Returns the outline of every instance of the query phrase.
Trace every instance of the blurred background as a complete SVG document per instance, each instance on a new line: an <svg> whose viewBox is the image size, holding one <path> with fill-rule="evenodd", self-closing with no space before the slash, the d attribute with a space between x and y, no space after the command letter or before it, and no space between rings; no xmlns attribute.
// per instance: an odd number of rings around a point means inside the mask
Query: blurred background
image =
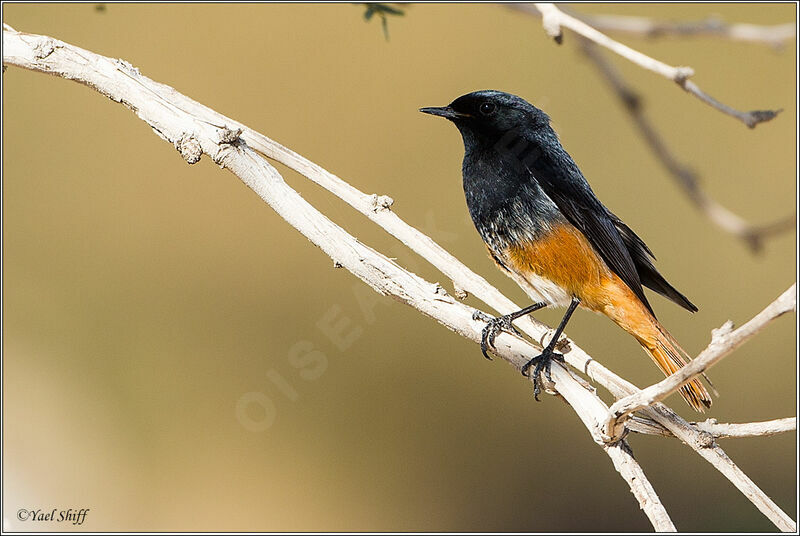
<svg viewBox="0 0 800 536"><path fill-rule="evenodd" d="M567 405L550 396L534 404L530 384L502 360L486 361L472 344L401 304L378 297L279 218L234 176L205 159L192 167L129 111L79 84L11 67L3 76L3 393L4 530L469 531L648 531L651 527L608 459ZM391 195L396 213L425 232L519 303L528 301L521 290L493 267L467 215L461 184L462 141L453 126L417 112L477 89L494 88L516 93L544 109L600 198L648 242L663 274L701 308L694 316L658 297L651 299L659 317L692 355L706 347L712 330L728 320L743 324L795 281L796 239L794 231L769 240L760 256L714 226L691 205L645 145L619 103L568 32L559 48L543 33L540 19L497 5L412 5L388 19L388 42L377 16L366 22L360 5L3 5L3 21L20 31L46 34L103 55L127 59L145 74L281 142L367 192ZM702 185L715 199L751 222L766 223L793 213L796 199L796 59L794 39L782 51L713 37L617 38L672 65L692 65L701 88L737 109L783 108L781 116L752 130L690 97L672 84L617 57L609 58L645 98L646 112L673 151L702 176ZM633 435L630 444L678 528L684 531L770 531L775 529L721 474L676 440ZM795 315L787 315L710 372L720 396L707 416L729 423L796 415ZM783 436L721 441L731 458L784 509L796 516L796 435ZM642 387L662 377L633 339L606 319L579 311L567 331L593 357ZM288 181L317 207L366 243L450 290L450 282L361 215L305 179L280 167ZM772 24L795 21L795 5L580 5L576 12L639 15L689 22L715 14L727 21ZM18 522L17 510L90 508L85 524ZM674 395L667 402L689 420L701 419ZM563 312L542 310L536 317L553 325Z"/></svg>

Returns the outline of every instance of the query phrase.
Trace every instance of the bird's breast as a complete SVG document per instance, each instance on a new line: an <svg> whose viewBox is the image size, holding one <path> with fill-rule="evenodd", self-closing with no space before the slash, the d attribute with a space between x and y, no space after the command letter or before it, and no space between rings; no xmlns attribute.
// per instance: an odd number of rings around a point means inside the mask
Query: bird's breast
<svg viewBox="0 0 800 536"><path fill-rule="evenodd" d="M607 266L584 235L566 219L552 199L545 193L530 170L521 171L490 155L469 154L465 156L463 171L464 189L468 207L475 226L495 260L534 300L554 305L566 305L574 297L578 297L588 305L597 301L593 295L611 275Z"/></svg>
<svg viewBox="0 0 800 536"><path fill-rule="evenodd" d="M585 306L594 310L602 310L606 305L606 290L613 275L607 266L580 231L568 223L558 223L536 236L513 242L495 253L496 259L523 288L532 299L560 306L565 305L574 297L580 298Z"/></svg>
<svg viewBox="0 0 800 536"><path fill-rule="evenodd" d="M534 178L529 172L522 173L518 170L505 165L500 160L486 157L480 158L467 156L464 161L463 174L463 184L467 205L473 222L484 241L495 249L538 235L548 230L552 225L566 221L556 205L544 192Z"/></svg>

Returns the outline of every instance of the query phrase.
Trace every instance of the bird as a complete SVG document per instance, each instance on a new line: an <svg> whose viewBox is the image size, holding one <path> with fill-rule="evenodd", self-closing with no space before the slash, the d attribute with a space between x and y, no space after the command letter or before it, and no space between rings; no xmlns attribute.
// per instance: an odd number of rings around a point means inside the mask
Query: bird
<svg viewBox="0 0 800 536"><path fill-rule="evenodd" d="M535 303L519 311L495 318L476 313L487 324L482 332L481 349L485 357L491 359L487 351L500 331L516 331L512 324L514 320L544 307L568 307L565 314L544 351L521 367L523 375L529 376L533 366L534 396L538 399L541 372L549 376L551 359L564 359L556 350L557 342L574 311L579 307L605 315L637 340L665 375L669 376L685 365L691 358L657 319L642 287L648 288L691 312L699 309L664 278L654 266L655 256L642 239L598 199L576 163L563 147L546 113L518 96L495 90L481 90L462 95L446 106L420 108L420 112L446 118L457 127L463 139L464 153L462 168L463 188L470 216L496 265L519 285ZM679 393L693 409L701 413L712 404L711 396L697 377L680 387Z"/></svg>

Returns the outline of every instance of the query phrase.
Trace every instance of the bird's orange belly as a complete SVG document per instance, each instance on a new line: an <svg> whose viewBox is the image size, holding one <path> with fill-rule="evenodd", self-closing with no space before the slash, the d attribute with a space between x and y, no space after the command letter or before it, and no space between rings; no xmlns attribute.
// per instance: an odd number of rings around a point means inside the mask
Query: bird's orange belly
<svg viewBox="0 0 800 536"><path fill-rule="evenodd" d="M561 224L536 239L510 245L503 253L503 260L507 268L526 281L539 295L546 294L555 299L544 300L559 305L575 296L580 299L583 306L596 311L602 311L608 303L609 286L616 287L614 275L581 232L569 224Z"/></svg>

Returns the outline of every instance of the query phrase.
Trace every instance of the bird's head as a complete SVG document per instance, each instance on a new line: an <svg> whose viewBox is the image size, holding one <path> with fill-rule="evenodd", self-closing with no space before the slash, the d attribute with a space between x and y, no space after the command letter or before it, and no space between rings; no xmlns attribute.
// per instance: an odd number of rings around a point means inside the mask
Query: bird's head
<svg viewBox="0 0 800 536"><path fill-rule="evenodd" d="M518 96L495 90L481 90L464 95L456 99L447 106L420 108L421 112L446 118L453 122L459 129L467 142L468 138L487 139L496 139L513 130L530 128L535 129L549 126L549 117L543 112Z"/></svg>

